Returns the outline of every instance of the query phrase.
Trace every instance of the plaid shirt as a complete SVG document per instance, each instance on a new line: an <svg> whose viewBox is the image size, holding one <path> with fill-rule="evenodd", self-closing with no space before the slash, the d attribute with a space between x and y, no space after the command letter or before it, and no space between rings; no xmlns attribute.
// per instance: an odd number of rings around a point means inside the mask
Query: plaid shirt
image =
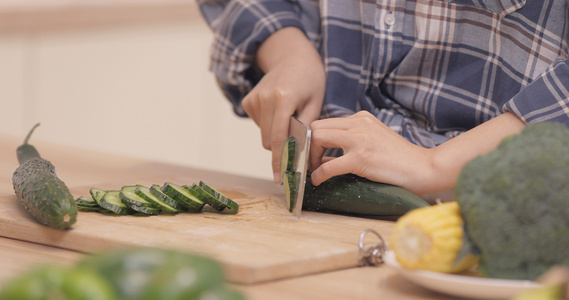
<svg viewBox="0 0 569 300"><path fill-rule="evenodd" d="M327 82L322 117L341 117L350 115L359 110L367 110L411 142L426 147L433 147L506 111L512 112L528 123L559 120L569 127L569 5L567 0L325 0L319 2L314 0L198 0L202 14L215 33L211 55L211 68L227 98L232 102L237 115L246 116L239 103L263 75L254 64L254 56L258 47L270 34L283 27L294 26L303 30L322 56L327 76Z"/></svg>

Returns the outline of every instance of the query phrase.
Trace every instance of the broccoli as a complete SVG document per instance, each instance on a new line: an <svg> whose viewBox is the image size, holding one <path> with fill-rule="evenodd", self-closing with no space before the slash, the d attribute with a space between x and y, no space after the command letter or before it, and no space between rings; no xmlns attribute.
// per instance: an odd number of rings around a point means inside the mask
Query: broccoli
<svg viewBox="0 0 569 300"><path fill-rule="evenodd" d="M519 134L505 138L496 149L469 162L462 170L455 188L455 198L459 204L468 235L481 256L479 267L480 272L487 277L513 279L535 279L554 265L569 265L569 175L569 129L559 123L547 122L529 125Z"/></svg>

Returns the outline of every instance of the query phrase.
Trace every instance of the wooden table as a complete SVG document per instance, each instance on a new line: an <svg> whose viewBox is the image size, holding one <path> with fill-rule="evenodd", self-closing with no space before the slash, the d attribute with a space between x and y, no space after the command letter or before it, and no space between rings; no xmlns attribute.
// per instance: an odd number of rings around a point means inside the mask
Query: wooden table
<svg viewBox="0 0 569 300"><path fill-rule="evenodd" d="M281 196L277 187L267 181L176 166L55 145L45 142L32 142L43 157L51 161L57 168L58 176L64 180L75 196L86 193L91 185L111 186L136 181L146 184L151 182L185 178L189 180L203 179L233 197L243 208L236 217L206 212L196 216L177 215L168 221L181 223L188 228L187 233L171 232L181 240L190 237L197 246L191 250L206 250L217 256L233 275L248 274L249 279L242 282L232 280L232 285L243 292L249 299L456 299L421 288L407 281L389 266L369 267L357 267L357 245L358 233L367 228L374 228L387 238L393 225L393 221L367 219L325 214L306 212L297 220L290 216L284 207L278 204ZM81 240L86 236L97 240L102 238L85 228L93 222L116 222L129 236L138 237L140 233L137 227L144 227L144 234L169 235L167 231L159 231L158 218L153 216L141 218L116 217L103 219L95 213L80 213L75 227L65 233L40 225L17 209L7 213L0 208L0 284L10 277L32 266L46 262L70 264L87 253L104 248ZM241 230L249 230L251 235L261 237L263 241L249 247L231 239L225 245L212 234L203 240L197 239L192 229L194 218L201 222L208 219ZM16 202L11 183L11 175L18 165L14 150L22 142L20 138L0 135L0 199L4 203ZM221 247L235 247L233 252L270 253L273 257L259 257L254 261L217 253ZM168 246L189 248L186 244L165 237L155 242ZM279 248L306 249L305 253L292 255ZM286 269L287 264L299 264L291 271L275 272L277 268ZM263 216L259 211L273 219L259 223ZM270 230L275 230L274 237L263 236ZM124 244L138 244L137 240L127 240ZM330 233L323 231L322 226L331 228ZM273 249L275 243L288 243ZM112 245L115 240L106 236L108 242ZM152 240L141 244L157 245ZM246 239L250 236L243 233L242 238ZM310 266L303 269L300 265Z"/></svg>

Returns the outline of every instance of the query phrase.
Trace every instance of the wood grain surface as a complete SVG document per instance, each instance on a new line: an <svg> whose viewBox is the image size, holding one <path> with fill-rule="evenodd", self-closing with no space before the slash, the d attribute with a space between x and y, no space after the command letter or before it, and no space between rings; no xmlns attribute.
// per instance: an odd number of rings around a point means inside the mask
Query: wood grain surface
<svg viewBox="0 0 569 300"><path fill-rule="evenodd" d="M248 284L348 268L355 267L359 259L358 239L361 232L370 227L386 237L390 234L394 222L311 212L303 212L300 218L291 215L287 210L280 188L268 181L117 156L60 146L42 142L34 142L41 155L55 164L58 175L68 186L75 197L88 194L89 188L115 189L132 184L162 184L168 181L180 184L191 184L203 180L240 204L240 212L235 215L222 214L209 208L198 214L182 213L174 215L140 216L118 216L95 213L79 212L78 220L71 230L63 231L50 228L39 224L28 215L19 204L11 186L11 175L17 166L15 151L20 141L12 137L2 136L0 148L0 236L87 253L129 245L150 246L179 249L211 256L221 262L226 269L230 282Z"/></svg>

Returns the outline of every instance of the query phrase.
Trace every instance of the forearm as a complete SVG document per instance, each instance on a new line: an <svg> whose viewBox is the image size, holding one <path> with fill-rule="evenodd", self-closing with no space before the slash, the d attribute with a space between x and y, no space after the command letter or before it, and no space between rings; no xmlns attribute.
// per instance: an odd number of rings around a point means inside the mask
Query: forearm
<svg viewBox="0 0 569 300"><path fill-rule="evenodd" d="M320 60L319 54L302 31L295 27L287 27L277 31L267 38L260 46L256 55L256 63L262 71L267 72L274 68L280 64L287 63L291 59L300 60L307 59L311 60L313 59Z"/></svg>
<svg viewBox="0 0 569 300"><path fill-rule="evenodd" d="M418 186L418 194L426 194L444 191L453 188L462 169L465 165L477 156L487 153L496 148L503 138L507 136L519 133L527 125L515 115L511 113L505 113L468 131L434 148L429 150L429 158L430 166L426 168L428 173L422 175L427 179L422 181L416 181L426 183Z"/></svg>

